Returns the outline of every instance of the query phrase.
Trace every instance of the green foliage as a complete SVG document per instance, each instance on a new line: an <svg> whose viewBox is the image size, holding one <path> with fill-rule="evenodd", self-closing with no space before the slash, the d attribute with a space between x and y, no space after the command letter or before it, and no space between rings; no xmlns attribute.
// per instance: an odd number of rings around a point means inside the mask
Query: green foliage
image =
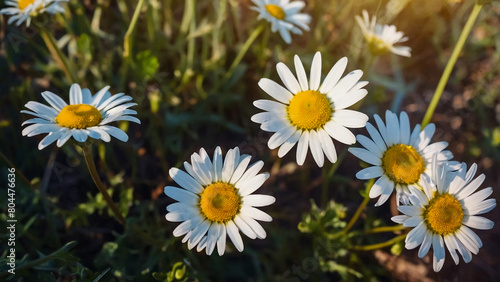
<svg viewBox="0 0 500 282"><path fill-rule="evenodd" d="M189 277L189 273L187 269L187 265L182 262L178 262L173 265L172 270L167 273L163 273L155 272L152 275L155 279L159 281L170 282L183 282L188 281Z"/></svg>

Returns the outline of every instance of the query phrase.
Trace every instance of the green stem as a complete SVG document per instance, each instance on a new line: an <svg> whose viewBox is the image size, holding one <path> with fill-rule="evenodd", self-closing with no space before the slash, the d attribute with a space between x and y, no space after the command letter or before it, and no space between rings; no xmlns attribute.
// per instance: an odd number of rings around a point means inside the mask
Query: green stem
<svg viewBox="0 0 500 282"><path fill-rule="evenodd" d="M70 83L74 83L78 81L74 75L74 71L71 68L66 57L59 48L54 38L51 33L41 26L38 26L38 29L52 57L60 67L63 71L65 73L66 77Z"/></svg>
<svg viewBox="0 0 500 282"><path fill-rule="evenodd" d="M365 251L369 251L383 248L384 247L390 246L396 243L405 239L407 235L408 234L403 234L387 241L380 243L370 245L358 246L353 246L352 249L354 250Z"/></svg>
<svg viewBox="0 0 500 282"><path fill-rule="evenodd" d="M143 6L144 0L139 0L139 1L134 12L131 22L125 34L124 39L124 45L123 58L127 60L130 56L130 39L131 35L135 28L137 24L138 19Z"/></svg>
<svg viewBox="0 0 500 282"><path fill-rule="evenodd" d="M263 30L265 26L265 25L262 24L252 32L242 47L232 63L227 73L226 74L226 79L230 79L233 74L236 68L237 67L252 44L258 36Z"/></svg>
<svg viewBox="0 0 500 282"><path fill-rule="evenodd" d="M41 196L41 200L44 212L46 216L46 220L47 224L50 234L54 239L49 243L54 243L58 248L61 244L61 243L57 234L56 228L54 222L54 217L50 211L48 198L47 193L51 175L54 167L56 158L58 151L58 147L54 146L48 160L43 177L42 183L40 191Z"/></svg>
<svg viewBox="0 0 500 282"><path fill-rule="evenodd" d="M389 232L393 232L403 230L406 228L401 223L400 225L390 226L377 227L372 229L365 232L365 234L380 233Z"/></svg>
<svg viewBox="0 0 500 282"><path fill-rule="evenodd" d="M14 168L17 175L19 175L23 181L33 189L34 189L33 185L32 185L30 180L24 175L20 169L16 166L1 152L0 153L0 157L7 163L10 168Z"/></svg>
<svg viewBox="0 0 500 282"><path fill-rule="evenodd" d="M463 47L466 40L478 16L482 6L476 3L464 27L456 44L449 60L441 77L432 99L422 122L422 130L429 123L433 115L450 75Z"/></svg>
<svg viewBox="0 0 500 282"><path fill-rule="evenodd" d="M92 155L92 153L90 145L84 145L83 150L84 156L90 173L94 182L103 196L107 203L114 213L118 221L123 225L125 225L125 221L122 215L107 192L103 184L100 179L97 171L95 165Z"/></svg>
<svg viewBox="0 0 500 282"><path fill-rule="evenodd" d="M365 194L363 201L360 205L351 219L345 228L341 233L346 234L352 227L354 225L361 214L363 210L368 203L370 199L369 194L369 192L374 183L374 179L370 179L372 180L369 180L366 187Z"/></svg>

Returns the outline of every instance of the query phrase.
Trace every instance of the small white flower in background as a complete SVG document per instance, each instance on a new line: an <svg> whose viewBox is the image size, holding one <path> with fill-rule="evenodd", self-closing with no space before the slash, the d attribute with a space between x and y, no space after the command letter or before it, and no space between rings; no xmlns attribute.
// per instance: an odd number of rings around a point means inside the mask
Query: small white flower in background
<svg viewBox="0 0 500 282"><path fill-rule="evenodd" d="M435 131L435 124L429 124L422 131L419 123L411 133L408 115L404 111L400 113L399 121L396 114L386 110L386 125L378 115L374 115L378 130L370 123L365 124L371 139L362 135L357 135L358 142L366 148L348 148L350 152L363 161L374 166L363 169L356 174L356 178L365 180L375 178L379 178L372 187L369 193L370 198L380 197L375 206L379 206L386 202L396 187L398 203L408 204L409 187L418 185L422 175L430 175L432 157L436 154L440 162L452 159L454 155L449 151L443 151L449 144L444 141L429 144ZM457 166L459 162L453 162L449 163Z"/></svg>
<svg viewBox="0 0 500 282"><path fill-rule="evenodd" d="M362 30L362 32L372 54L372 55L376 56L391 52L400 56L411 57L411 48L404 46L394 46L394 44L405 42L409 39L400 31L397 31L395 25L383 25L376 23L376 18L374 15L370 22L370 19L367 11L363 9L363 19L359 16L355 16L355 18Z"/></svg>
<svg viewBox="0 0 500 282"><path fill-rule="evenodd" d="M183 162L187 173L177 168L170 169L169 174L176 183L184 189L171 186L166 186L164 190L165 194L178 202L168 205L166 219L172 222L183 222L173 230L173 235L177 237L185 235L181 242L187 242L189 250L198 245L197 250L199 252L206 248L206 254L210 256L217 245L218 255L223 255L226 247L226 233L238 251L243 251L244 247L239 231L252 239L258 238L263 240L266 236L266 232L256 220L268 222L272 221L272 217L255 207L267 206L275 202L275 198L267 195L252 194L269 178L268 172L258 174L264 163L259 161L249 166L251 155L240 155L238 146L229 150L224 159L220 147L216 147L212 161L203 148L197 153L193 153L191 157L191 164Z"/></svg>
<svg viewBox="0 0 500 282"><path fill-rule="evenodd" d="M140 120L132 116L138 113L128 108L137 105L136 103L125 103L132 100L133 98L122 93L113 95L108 91L109 85L98 91L93 97L89 89L83 89L77 84L73 84L70 89L70 105L54 93L47 91L42 93L43 98L49 103L51 107L38 102L30 101L24 106L32 111L24 110L20 111L37 117L26 121L22 125L31 124L22 131L22 135L30 137L35 135L49 133L39 144L38 148L41 150L57 140L57 146L60 147L66 143L72 136L77 142L85 142L88 137L96 139L101 139L108 143L111 139L110 135L124 142L128 141L128 135L123 131L116 127L107 125L112 122L124 120L134 122L140 124Z"/></svg>
<svg viewBox="0 0 500 282"><path fill-rule="evenodd" d="M398 210L405 215L394 216L392 220L407 227L414 227L408 234L405 241L407 249L413 249L420 245L418 254L420 258L425 257L432 245L433 253L433 268L436 273L441 270L445 260L445 245L454 261L458 266L459 258L457 251L461 255L466 263L470 262L473 254L477 254L482 246L482 241L471 228L486 230L493 228L494 222L479 215L491 211L496 205L496 199L485 199L493 193L491 186L476 192L485 179L484 173L473 180L477 167L474 163L467 172L464 162L458 171L454 171L445 163L441 164L435 156L432 165L432 177L422 175L422 189L410 187L410 205L398 206Z"/></svg>
<svg viewBox="0 0 500 282"><path fill-rule="evenodd" d="M306 158L309 147L314 159L319 167L323 167L325 154L331 163L337 162L337 155L331 137L342 143L350 145L356 142L355 135L346 128L360 128L365 126L368 116L360 112L346 109L366 96L368 91L362 88L369 82L359 81L363 73L360 69L351 72L341 79L347 64L347 58L340 59L331 69L321 84L321 55L318 51L313 58L309 80L301 61L297 55L294 56L297 79L284 63L277 63L277 71L286 88L267 78L262 78L258 84L263 90L277 101L267 100L258 100L253 103L257 108L267 111L253 115L251 120L260 124L263 131L276 132L268 141L268 145L271 150L279 147L278 155L280 158L287 154L297 142L297 164L302 165Z"/></svg>
<svg viewBox="0 0 500 282"><path fill-rule="evenodd" d="M309 25L311 18L309 15L298 12L305 6L305 2L301 1L277 0L251 0L256 6L250 8L260 13L259 14L258 19L264 19L271 23L271 28L272 32L278 31L285 42L289 44L291 43L291 37L290 32L301 35L303 31L299 28L309 32Z"/></svg>
<svg viewBox="0 0 500 282"><path fill-rule="evenodd" d="M32 18L40 14L45 13L55 14L58 13L62 13L66 10L60 5L60 2L67 2L70 0L6 0L5 3L8 7L0 10L0 14L11 15L10 19L8 20L8 24L15 22L17 26L26 21L26 25L29 26Z"/></svg>

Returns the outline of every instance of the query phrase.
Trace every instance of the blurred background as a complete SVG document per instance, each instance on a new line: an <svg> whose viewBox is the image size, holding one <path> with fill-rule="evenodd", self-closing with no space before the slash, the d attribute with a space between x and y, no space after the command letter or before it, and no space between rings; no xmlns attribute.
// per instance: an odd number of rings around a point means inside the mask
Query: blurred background
<svg viewBox="0 0 500 282"><path fill-rule="evenodd" d="M347 71L362 69L369 93L360 109L373 120L373 113L383 114L387 109L397 112L404 110L409 114L412 127L421 122L443 70L475 1L419 1L407 0L307 1L303 12L311 15L310 32L294 36L288 46L277 33L272 33L268 22L258 21L251 1L224 0L198 1L146 0L136 30L132 35L130 59L123 59L123 38L137 4L137 0L70 0L64 14L40 16L39 23L51 31L72 65L79 84L94 93L109 84L111 93L123 92L133 97L141 124L119 123L130 137L129 141L94 142L94 151L98 169L113 198L127 219L126 229L114 219L88 173L80 147L69 144L59 149L54 144L39 152L37 145L43 136L23 137L21 123L29 117L20 113L28 101L44 102L40 94L48 89L68 101L70 83L51 56L36 27L7 25L7 16L0 20L0 151L4 156L0 162L1 182L7 184L7 168L16 167L16 214L18 222L16 251L18 268L32 262L15 276L3 276L12 280L33 281L87 281L99 278L103 281L149 281L173 271L179 274L177 280L226 281L319 281L355 280L372 281L500 281L499 257L500 213L498 207L484 216L497 223L491 231L476 231L483 241L483 247L470 263L454 265L448 253L443 269L437 274L432 269L432 252L422 259L399 244L374 251L353 251L350 244L368 245L389 240L398 234L375 234L347 242L327 241L318 230L339 228L348 221L362 200L364 182L354 177L361 167L358 159L346 152L347 145L335 143L338 153L346 156L331 176L332 164L319 169L309 154L303 166L296 166L295 148L281 160L266 144L270 136L249 119L259 111L252 104L255 100L268 97L256 84L263 77L280 82L275 67L278 61L292 67L294 54L299 55L308 71L315 51L322 52L324 75L340 57L349 57ZM244 238L245 250L240 254L230 243L224 257L191 251L171 234L177 224L165 221L165 207L174 201L163 194L164 185L176 185L168 175L170 167L178 167L203 146L210 155L219 144L224 151L239 145L242 152L253 156L252 161L262 160L271 176L258 192L276 197L276 203L262 209L273 217L272 223L262 223L268 235L263 241ZM498 198L500 184L500 2L495 1L482 10L450 78L432 120L437 128L433 141L447 141L455 159L468 164L478 163L478 172L487 175L482 187L493 187L493 198ZM412 47L412 58L385 55L377 58L366 68L370 56L359 27L354 19L364 8L381 23L396 25L410 40L403 45ZM376 208L372 199L354 228L360 232L376 226L394 225L389 218L396 213L395 202ZM265 25L239 62L234 63L248 39L261 23ZM7 230L1 229L2 273L7 269L5 265ZM7 200L0 201L2 222L7 219ZM366 129L358 129L355 134L366 134ZM40 261L46 255L50 260Z"/></svg>

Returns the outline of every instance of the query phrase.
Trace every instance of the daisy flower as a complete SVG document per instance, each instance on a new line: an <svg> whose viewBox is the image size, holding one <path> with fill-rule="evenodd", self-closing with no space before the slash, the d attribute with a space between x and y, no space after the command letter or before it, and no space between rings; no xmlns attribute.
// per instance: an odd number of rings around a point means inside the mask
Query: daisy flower
<svg viewBox="0 0 500 282"><path fill-rule="evenodd" d="M485 179L484 173L473 180L477 167L474 163L468 171L463 163L458 171L451 171L446 163L442 165L434 159L432 163L433 168L431 177L422 176L422 190L415 187L410 187L411 194L409 198L411 205L399 206L398 210L404 214L391 218L394 222L402 224L406 227L414 227L407 235L405 243L406 249L413 249L420 245L418 255L421 259L427 254L431 246L433 250L433 268L436 273L441 270L445 260L445 245L456 265L460 262L457 250L467 264L472 258L471 253L477 254L482 245L480 238L470 228L485 230L491 229L494 225L492 221L481 216L477 216L492 210L496 205L496 199L485 199L491 195L493 190L489 187L476 192Z"/></svg>
<svg viewBox="0 0 500 282"><path fill-rule="evenodd" d="M374 166L363 169L356 174L356 178L365 180L375 178L379 178L372 187L369 193L370 198L380 197L375 206L379 206L386 202L396 187L398 203L408 204L408 190L410 186L418 185L421 175L429 175L432 157L436 154L439 162L449 160L454 157L450 151L443 151L449 144L444 141L429 144L435 130L435 124L428 124L422 131L419 123L411 133L408 115L404 111L400 113L399 121L396 114L386 110L386 125L376 113L374 116L378 130L370 123L365 124L371 139L362 135L357 135L357 141L366 148L348 148L350 152L363 161ZM453 161L454 165L459 163Z"/></svg>
<svg viewBox="0 0 500 282"><path fill-rule="evenodd" d="M199 252L206 248L206 254L210 255L217 245L218 254L223 256L226 246L226 233L238 251L242 252L244 247L239 231L252 239L258 238L263 240L266 236L266 232L256 220L269 222L273 219L266 213L256 208L269 205L275 202L275 198L267 195L251 194L259 188L269 176L268 172L258 174L264 163L259 161L248 167L251 157L247 155L240 155L238 146L228 151L224 159L220 147L216 147L212 162L203 147L199 153L193 153L191 157L191 164L183 162L187 173L177 168L171 168L169 174L172 178L181 188L166 186L164 190L165 194L178 202L168 205L166 219L172 222L183 222L173 230L173 235L177 237L185 235L181 242L187 242L189 250L198 245L197 250Z"/></svg>
<svg viewBox="0 0 500 282"><path fill-rule="evenodd" d="M131 97L121 93L112 96L108 90L109 86L104 87L93 96L90 91L86 88L82 90L78 84L73 84L70 89L70 101L69 105L57 95L48 91L42 93L43 98L49 103L51 107L38 102L30 101L24 106L32 111L24 110L20 112L32 115L37 117L25 121L22 125L31 124L22 131L22 135L29 137L40 134L49 133L46 137L42 139L38 146L39 150L41 150L57 140L57 146L60 147L66 143L72 136L77 142L85 142L88 137L96 139L101 139L107 143L111 140L110 135L124 142L128 140L127 134L119 128L108 125L110 122L124 120L134 122L140 124L140 120L132 116L138 113L128 108L137 105L136 103L125 103L133 99Z"/></svg>
<svg viewBox="0 0 500 282"><path fill-rule="evenodd" d="M5 3L8 7L0 10L0 14L11 15L10 19L8 20L8 24L12 24L15 20L17 26L26 21L27 26L29 26L32 18L38 15L46 12L51 14L62 13L65 11L60 5L60 2L66 2L70 0L6 0Z"/></svg>
<svg viewBox="0 0 500 282"><path fill-rule="evenodd" d="M305 2L301 1L277 0L251 0L256 6L250 8L260 13L259 14L258 19L264 19L271 23L272 32L278 31L285 42L289 44L291 43L291 37L290 32L301 35L302 31L300 28L306 31L310 31L308 25L312 19L309 15L298 12L305 6Z"/></svg>
<svg viewBox="0 0 500 282"><path fill-rule="evenodd" d="M367 11L363 9L363 19L359 16L355 16L355 18L361 28L364 37L369 47L371 53L375 56L381 55L390 52L400 56L411 57L411 48L404 46L394 46L394 44L405 42L409 39L400 31L397 31L395 25L383 25L376 23L376 18L374 15L370 22L370 19Z"/></svg>
<svg viewBox="0 0 500 282"><path fill-rule="evenodd" d="M309 80L301 61L296 54L294 58L298 81L287 66L281 62L277 64L277 72L286 87L264 77L257 83L263 90L277 101L267 100L258 100L253 103L257 108L267 111L253 115L251 120L261 124L261 129L270 132L277 132L268 140L268 145L271 150L279 147L278 155L280 158L287 154L294 145L298 142L296 158L299 165L304 164L309 146L318 166L323 167L325 154L330 162L335 163L337 159L336 151L331 138L348 145L356 143L355 136L346 128L359 128L364 127L368 119L366 115L360 112L346 109L366 96L368 90L362 89L368 82L363 81L358 82L364 72L356 69L340 79L347 65L347 58L340 59L331 69L321 84L321 55L318 51L313 58Z"/></svg>

